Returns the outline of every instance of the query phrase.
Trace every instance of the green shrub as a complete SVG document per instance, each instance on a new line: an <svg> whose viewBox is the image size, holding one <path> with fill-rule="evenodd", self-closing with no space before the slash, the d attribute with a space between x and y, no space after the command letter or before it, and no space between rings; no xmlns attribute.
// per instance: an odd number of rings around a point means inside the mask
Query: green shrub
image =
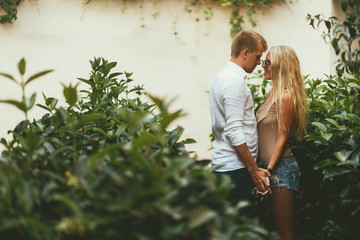
<svg viewBox="0 0 360 240"><path fill-rule="evenodd" d="M308 133L303 142L295 144L295 151L302 167L302 194L298 195L297 226L300 239L356 239L360 232L357 224L360 220L360 164L359 160L360 154L360 110L359 106L360 78L343 78L336 76L330 76L326 79L307 80L309 86L308 90L310 115Z"/></svg>
<svg viewBox="0 0 360 240"><path fill-rule="evenodd" d="M360 221L360 114L360 83L359 72L360 68L359 49L356 45L360 38L359 28L360 24L360 6L357 0L343 0L341 5L345 15L344 22L333 17L327 20L318 15L313 18L308 18L312 26L324 24L328 31L322 36L332 47L339 58L336 68L338 76L328 76L324 79L308 80L308 91L310 118L309 123L309 131L304 141L296 146L298 154L303 162L303 180L302 184L303 194L299 195L297 218L298 234L303 239L357 239L360 233L357 223Z"/></svg>
<svg viewBox="0 0 360 240"><path fill-rule="evenodd" d="M212 172L204 167L208 162L197 161L189 156L184 144L195 142L191 139L179 141L184 129L179 126L170 131L166 130L170 123L183 115L182 111L169 112L169 104L154 96L149 96L153 104L142 101L145 96L143 86L129 87L132 81L130 73L110 72L117 64L96 57L91 63L92 70L89 79L79 79L91 88L79 92L84 95L79 101L77 86L64 86L64 94L68 107L57 106L58 100L44 95L45 104L37 104L49 112L38 120L20 122L12 132L14 138L10 141L0 140L6 148L1 154L0 175L0 239L7 239L132 239L271 239L272 235L260 226L256 219L237 216L238 208L231 207L225 198L230 186L229 178L216 178Z"/></svg>

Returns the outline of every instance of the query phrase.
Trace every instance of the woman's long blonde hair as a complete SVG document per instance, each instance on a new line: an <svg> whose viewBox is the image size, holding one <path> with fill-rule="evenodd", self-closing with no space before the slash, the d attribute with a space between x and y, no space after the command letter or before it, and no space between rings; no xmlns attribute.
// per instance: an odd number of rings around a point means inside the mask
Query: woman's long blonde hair
<svg viewBox="0 0 360 240"><path fill-rule="evenodd" d="M285 46L275 46L270 49L272 82L273 86L273 100L277 107L278 115L279 127L283 127L282 98L286 89L290 96L290 100L294 110L294 120L292 128L294 129L296 139L301 140L306 131L307 113L306 95L305 90L304 80L301 74L300 65L298 58L295 52L291 47Z"/></svg>

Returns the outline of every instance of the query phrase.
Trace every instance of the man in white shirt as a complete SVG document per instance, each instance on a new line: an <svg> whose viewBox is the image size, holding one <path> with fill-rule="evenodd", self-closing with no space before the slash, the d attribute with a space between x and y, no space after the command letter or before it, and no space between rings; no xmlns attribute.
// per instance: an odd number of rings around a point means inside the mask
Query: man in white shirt
<svg viewBox="0 0 360 240"><path fill-rule="evenodd" d="M258 32L247 30L243 30L234 37L231 48L231 59L225 63L224 68L215 76L210 89L210 105L212 124L212 131L214 138L213 147L212 166L216 168L215 172L219 174L225 174L229 175L234 185L228 197L231 202L236 203L241 200L250 201L251 191L254 186L261 192L271 192L266 178L270 176L270 173L264 169L258 167L256 163L257 147L257 125L255 117L252 95L246 83L247 73L251 73L259 63L263 52L267 50L267 44L264 38Z"/></svg>

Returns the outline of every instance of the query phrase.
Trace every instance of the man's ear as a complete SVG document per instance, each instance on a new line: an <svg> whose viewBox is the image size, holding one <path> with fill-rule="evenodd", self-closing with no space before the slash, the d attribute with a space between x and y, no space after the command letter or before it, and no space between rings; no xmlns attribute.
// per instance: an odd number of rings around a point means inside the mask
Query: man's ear
<svg viewBox="0 0 360 240"><path fill-rule="evenodd" d="M242 50L241 53L244 60L246 60L249 52L250 52L249 49L250 48L246 48Z"/></svg>

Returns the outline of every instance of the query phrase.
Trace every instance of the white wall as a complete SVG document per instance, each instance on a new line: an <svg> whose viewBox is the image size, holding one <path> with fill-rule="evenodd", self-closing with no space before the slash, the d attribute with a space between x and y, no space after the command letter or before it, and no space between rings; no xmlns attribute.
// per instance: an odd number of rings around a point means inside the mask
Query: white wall
<svg viewBox="0 0 360 240"><path fill-rule="evenodd" d="M54 72L29 85L27 93L37 92L37 103L43 103L41 92L49 96L60 98L63 105L62 88L61 83L77 83L77 77L87 78L90 70L89 60L95 56L118 62L117 71L134 72L135 84L145 84L146 92L170 99L177 97L172 110L182 108L188 115L175 123L185 128L184 138L192 137L199 143L187 146L189 150L196 151L199 159L211 157L209 136L211 129L207 90L213 77L229 58L231 41L229 21L230 11L219 7L215 7L213 20L194 22L196 16L204 17L200 9L198 15L185 12L185 0L161 0L154 6L146 0L142 9L139 3L128 3L125 12L121 14L122 2L113 0L108 6L103 0L94 1L83 10L81 0L39 0L20 4L18 11L18 19L12 24L0 25L0 72L10 73L18 77L16 66L18 61L24 56L27 61L27 76L46 69L56 69ZM307 13L323 13L329 17L331 10L331 0L300 0L295 4L279 4L264 12L258 11L256 18L259 24L255 29L267 39L269 46L284 44L292 46L298 53L302 66L303 74L310 74L315 77L329 72L330 47L324 44L319 32L312 29L305 20ZM14 128L24 117L16 108L0 103L0 137L9 138L6 131ZM19 87L4 78L0 78L0 99L19 99L21 94ZM39 118L46 112L37 107L29 113L30 119ZM161 12L157 18L153 19L150 14ZM172 33L178 31L178 38ZM177 25L174 31L174 19ZM244 27L251 27L248 23ZM144 23L144 28L140 27Z"/></svg>

